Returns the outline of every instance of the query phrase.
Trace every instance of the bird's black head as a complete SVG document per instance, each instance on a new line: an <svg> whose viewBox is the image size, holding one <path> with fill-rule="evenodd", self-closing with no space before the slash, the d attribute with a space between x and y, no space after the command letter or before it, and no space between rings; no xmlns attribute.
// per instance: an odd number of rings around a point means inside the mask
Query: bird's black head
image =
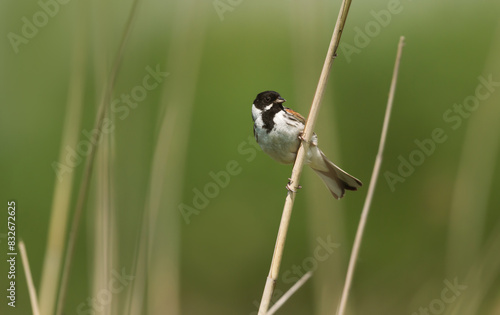
<svg viewBox="0 0 500 315"><path fill-rule="evenodd" d="M280 104L286 101L286 100L282 98L278 92L272 91L264 91L266 92L259 93L253 103L258 109L263 109L267 106L271 105L272 104Z"/></svg>

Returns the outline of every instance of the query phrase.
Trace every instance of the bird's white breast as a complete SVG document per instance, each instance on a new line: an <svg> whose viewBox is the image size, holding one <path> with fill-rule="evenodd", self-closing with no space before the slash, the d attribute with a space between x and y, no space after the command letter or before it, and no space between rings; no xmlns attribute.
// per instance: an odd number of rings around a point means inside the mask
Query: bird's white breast
<svg viewBox="0 0 500 315"><path fill-rule="evenodd" d="M283 111L278 112L274 117L274 125L272 130L268 133L266 129L263 128L264 124L262 117L262 111L258 110L255 106L252 106L252 114L255 125L255 134L259 144L263 150L265 152L278 162L286 164L293 163L295 159L297 150L300 143L298 137L304 126L285 118L287 114Z"/></svg>

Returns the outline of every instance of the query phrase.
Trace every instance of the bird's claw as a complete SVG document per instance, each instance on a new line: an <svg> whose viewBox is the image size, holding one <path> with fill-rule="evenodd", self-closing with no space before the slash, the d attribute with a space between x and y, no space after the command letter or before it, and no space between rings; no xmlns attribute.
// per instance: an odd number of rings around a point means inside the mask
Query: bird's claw
<svg viewBox="0 0 500 315"><path fill-rule="evenodd" d="M313 134L313 136L310 141L306 141L306 140L303 135L303 133L301 133L298 135L298 139L302 142L304 142L310 145L317 146L318 143L316 137L315 139L315 134Z"/></svg>
<svg viewBox="0 0 500 315"><path fill-rule="evenodd" d="M298 185L297 190L293 190L291 184L292 186L292 182L290 177L289 180L289 181L286 186L287 190L291 192L296 193L298 189L300 189L303 187L300 185Z"/></svg>

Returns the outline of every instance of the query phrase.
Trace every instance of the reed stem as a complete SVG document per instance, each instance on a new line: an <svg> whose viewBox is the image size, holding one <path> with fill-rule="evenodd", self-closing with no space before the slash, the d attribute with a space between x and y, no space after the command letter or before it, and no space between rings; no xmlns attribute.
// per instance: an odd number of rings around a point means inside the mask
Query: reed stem
<svg viewBox="0 0 500 315"><path fill-rule="evenodd" d="M315 123L318 115L321 102L325 90L331 67L335 58L339 43L344 27L351 2L351 0L343 0L333 33L320 77L302 137L304 139L301 144L297 153L297 157L293 168L290 183L290 190L287 195L284 207L274 251L269 274L267 278L258 314L262 315L266 314L270 304L272 295L274 291L276 280L278 276L282 258L287 233L295 198L296 192L305 160L305 158L313 132Z"/></svg>

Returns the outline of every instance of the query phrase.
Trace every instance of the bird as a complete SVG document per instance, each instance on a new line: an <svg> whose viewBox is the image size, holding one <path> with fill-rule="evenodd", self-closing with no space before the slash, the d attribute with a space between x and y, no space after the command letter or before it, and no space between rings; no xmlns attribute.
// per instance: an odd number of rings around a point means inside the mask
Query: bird
<svg viewBox="0 0 500 315"><path fill-rule="evenodd" d="M289 108L282 105L286 101L278 92L269 90L259 93L253 102L252 106L253 130L256 141L265 153L278 162L284 164L291 164L295 161L300 144L303 139L302 136L305 126L305 120L303 116ZM306 156L305 163L311 167L319 176L327 187L334 198L339 199L343 197L346 190L355 191L362 186L362 182L356 178L344 171L328 159L325 155L318 147L318 139L316 134L313 134ZM288 189L291 190L290 185L286 185Z"/></svg>

